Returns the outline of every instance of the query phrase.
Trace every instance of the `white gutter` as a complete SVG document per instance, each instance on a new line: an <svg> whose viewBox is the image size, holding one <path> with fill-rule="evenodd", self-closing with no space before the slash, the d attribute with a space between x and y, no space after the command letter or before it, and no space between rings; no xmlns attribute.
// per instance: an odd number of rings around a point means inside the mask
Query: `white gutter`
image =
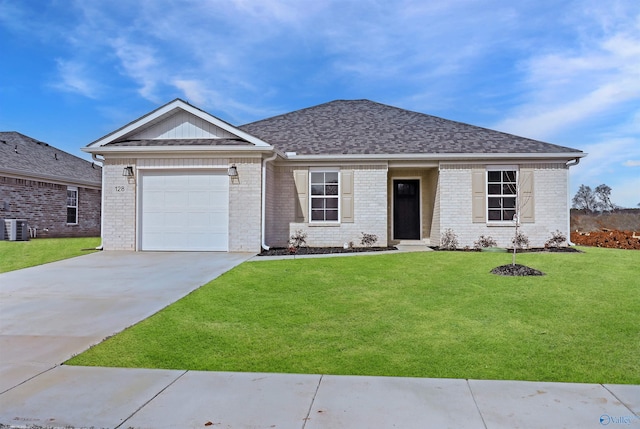
<svg viewBox="0 0 640 429"><path fill-rule="evenodd" d="M571 242L571 236L570 238L571 230L571 224L570 226L571 220L570 218L571 214L571 203L570 186L570 182L569 178L570 176L568 173L567 188L567 199L568 207L567 230L568 231L567 238L567 242L568 246L575 246L575 243ZM569 168L578 165L580 161L579 156L572 161L567 162L566 165Z"/></svg>
<svg viewBox="0 0 640 429"><path fill-rule="evenodd" d="M555 159L577 159L588 155L582 152L552 153L433 153L401 154L336 154L314 155L300 155L290 152L286 152L287 159L291 161L330 161L334 162L343 161L362 161L379 160L383 161L404 160L447 161L472 160L520 159L538 159L542 160Z"/></svg>
<svg viewBox="0 0 640 429"><path fill-rule="evenodd" d="M271 248L266 243L266 189L267 163L275 160L278 155L277 151L270 157L263 160L262 167L262 194L261 233L261 246L264 250L268 250Z"/></svg>
<svg viewBox="0 0 640 429"><path fill-rule="evenodd" d="M99 246L94 249L98 250L103 250L103 242L104 220L105 194L103 185L102 186L101 191L101 223L100 234L101 242ZM92 159L96 162L100 162L102 165L102 169L101 173L102 177L102 184L104 185L105 181L104 180L105 171L104 164L104 159L99 159L95 153L92 153Z"/></svg>

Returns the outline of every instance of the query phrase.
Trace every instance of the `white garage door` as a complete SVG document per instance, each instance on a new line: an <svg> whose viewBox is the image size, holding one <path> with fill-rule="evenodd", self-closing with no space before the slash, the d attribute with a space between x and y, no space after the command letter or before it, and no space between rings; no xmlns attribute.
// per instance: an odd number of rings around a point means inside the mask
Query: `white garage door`
<svg viewBox="0 0 640 429"><path fill-rule="evenodd" d="M229 193L227 172L164 172L148 171L141 174L141 250L187 251L228 251L228 226L229 220L228 209Z"/></svg>

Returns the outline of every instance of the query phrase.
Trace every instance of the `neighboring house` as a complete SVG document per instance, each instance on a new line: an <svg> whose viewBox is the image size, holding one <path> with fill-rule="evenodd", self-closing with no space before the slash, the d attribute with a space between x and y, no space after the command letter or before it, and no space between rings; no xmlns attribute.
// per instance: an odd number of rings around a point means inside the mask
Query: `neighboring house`
<svg viewBox="0 0 640 429"><path fill-rule="evenodd" d="M51 146L45 143L16 132L0 132L0 219L25 219L34 237L79 237L100 235L101 197L101 167Z"/></svg>
<svg viewBox="0 0 640 429"><path fill-rule="evenodd" d="M513 222L516 200L512 187L519 185L522 227L534 246L542 246L556 229L568 234L569 223L568 188L568 169L586 154L581 151L490 130L364 100L335 101L237 127L223 121L177 98L169 103L88 145L84 150L104 163L103 245L105 249L259 251L261 247L284 247L297 229L306 232L308 246L342 246L347 243L359 244L362 233L378 235L377 245L416 243L439 245L442 232L451 227L458 236L460 246L472 246L481 234L493 236L500 246L509 246L514 233Z"/></svg>

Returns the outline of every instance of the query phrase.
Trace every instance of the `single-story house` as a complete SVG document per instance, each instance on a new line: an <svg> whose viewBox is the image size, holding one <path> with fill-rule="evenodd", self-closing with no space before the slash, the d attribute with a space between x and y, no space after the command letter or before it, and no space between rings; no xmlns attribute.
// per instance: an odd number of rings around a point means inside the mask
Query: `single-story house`
<svg viewBox="0 0 640 429"><path fill-rule="evenodd" d="M32 236L43 237L72 237L99 236L101 227L101 195L102 179L100 166L70 154L50 145L17 132L0 132L0 219L25 219Z"/></svg>
<svg viewBox="0 0 640 429"><path fill-rule="evenodd" d="M533 246L542 246L555 230L569 233L568 172L586 154L581 151L406 110L366 100L338 100L236 127L178 98L82 148L104 164L103 249L256 252L269 247L286 247L290 237L300 231L306 234L308 246L340 246L351 243L358 245L363 234L376 234L380 246L410 243L438 246L443 232L450 228L457 234L460 247L470 246L482 235L493 237L500 246L509 246L514 233L513 222L516 207L520 207L522 228Z"/></svg>

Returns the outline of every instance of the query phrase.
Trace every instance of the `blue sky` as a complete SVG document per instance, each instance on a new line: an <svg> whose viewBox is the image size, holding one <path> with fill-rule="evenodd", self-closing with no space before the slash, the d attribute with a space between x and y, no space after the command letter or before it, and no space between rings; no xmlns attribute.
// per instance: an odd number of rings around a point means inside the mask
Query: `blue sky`
<svg viewBox="0 0 640 429"><path fill-rule="evenodd" d="M84 158L80 148L178 96L222 119L236 125L337 99L366 99L583 150L590 155L571 171L572 195L580 184L611 186L614 204L635 208L640 201L640 2L636 0L508 0L334 0L0 0L0 130L17 131Z"/></svg>

